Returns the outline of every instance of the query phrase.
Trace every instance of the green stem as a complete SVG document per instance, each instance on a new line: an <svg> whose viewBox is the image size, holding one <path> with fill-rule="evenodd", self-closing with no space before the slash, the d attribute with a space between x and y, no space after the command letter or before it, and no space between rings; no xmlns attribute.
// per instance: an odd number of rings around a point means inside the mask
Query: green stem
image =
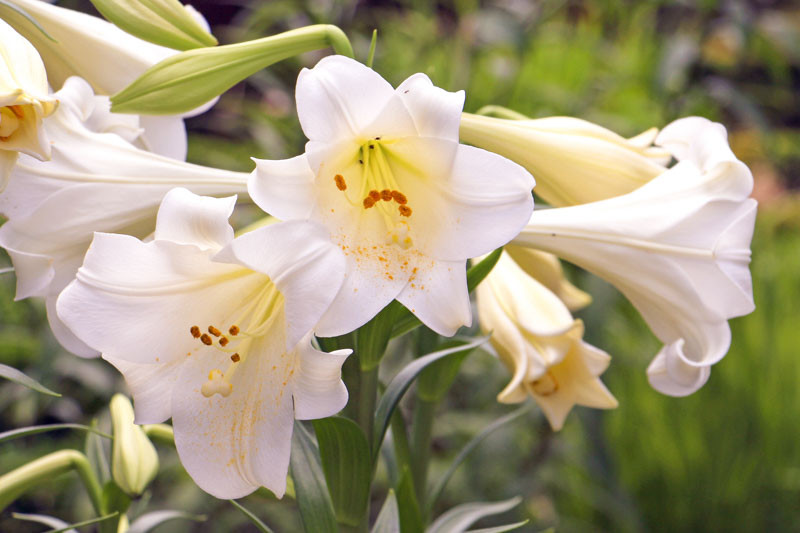
<svg viewBox="0 0 800 533"><path fill-rule="evenodd" d="M411 468L411 454L405 422L402 414L399 409L395 409L390 421L395 452L396 459L398 466L398 471L402 473L404 465Z"/></svg>
<svg viewBox="0 0 800 533"><path fill-rule="evenodd" d="M24 465L0 477L0 510L4 509L13 501L32 487L49 480L60 474L73 470L77 472L88 492L94 509L98 516L103 516L107 514L102 497L102 490L85 455L75 450L61 450L47 455Z"/></svg>
<svg viewBox="0 0 800 533"><path fill-rule="evenodd" d="M413 452L411 466L411 470L418 502L421 508L425 508L428 465L430 457L431 440L433 423L438 402L424 400L417 397L413 413L412 438L412 448Z"/></svg>
<svg viewBox="0 0 800 533"><path fill-rule="evenodd" d="M378 366L367 370L361 369L358 393L357 420L369 442L370 450L376 445L373 441L373 431L378 382Z"/></svg>
<svg viewBox="0 0 800 533"><path fill-rule="evenodd" d="M354 52L351 44L345 33L338 27L334 25L325 25L327 39L333 49L337 54L346 56L350 58L354 58Z"/></svg>
<svg viewBox="0 0 800 533"><path fill-rule="evenodd" d="M174 446L174 432L172 426L165 424L151 424L149 425L143 425L142 428L148 438L157 442Z"/></svg>

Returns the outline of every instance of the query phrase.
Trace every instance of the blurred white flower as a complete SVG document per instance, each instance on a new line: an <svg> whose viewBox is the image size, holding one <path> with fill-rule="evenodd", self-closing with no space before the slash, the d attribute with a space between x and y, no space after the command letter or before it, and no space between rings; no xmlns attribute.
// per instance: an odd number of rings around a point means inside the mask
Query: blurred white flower
<svg viewBox="0 0 800 533"><path fill-rule="evenodd" d="M460 326L472 323L464 267L467 258L478 256L506 243L518 232L533 209L531 194L533 179L523 168L495 154L458 143L458 129L464 97L463 92L451 93L435 87L423 73L412 76L395 89L378 74L356 61L340 56L325 57L313 69L300 72L296 94L299 120L308 140L305 154L285 161L258 161L249 186L251 197L266 211L281 219L313 219L323 223L347 257L347 274L343 288L316 331L324 337L354 331L395 298L431 328L444 335L452 335Z"/></svg>
<svg viewBox="0 0 800 533"><path fill-rule="evenodd" d="M553 206L567 206L602 200L631 192L664 171L671 158L667 151L651 145L659 131L654 127L631 139L626 139L607 129L587 121L569 117L550 117L537 119L509 120L464 113L462 117L460 132L463 141L500 154L520 164L532 173L537 182L535 193Z"/></svg>
<svg viewBox="0 0 800 533"><path fill-rule="evenodd" d="M50 323L55 334L66 348L80 356L98 355L75 338L59 321L53 307L58 294L73 278L95 231L125 233L144 238L153 231L158 206L166 192L177 186L185 186L198 193L210 195L223 195L245 192L248 175L190 164L148 152L133 145L141 132L136 116L111 114L108 110L108 98L95 96L86 82L72 77L56 95L60 101L59 109L45 121L44 128L52 143L52 159L44 163L22 154L13 171L7 188L0 196L0 212L9 219L0 229L0 245L8 251L14 264L17 277L17 299L37 296L46 298Z"/></svg>
<svg viewBox="0 0 800 533"><path fill-rule="evenodd" d="M20 152L45 160L50 157L50 146L42 125L43 118L51 114L57 108L57 100L48 94L48 83L43 63L36 50L29 42L4 21L0 19L0 93L0 191L5 187L10 173Z"/></svg>
<svg viewBox="0 0 800 533"><path fill-rule="evenodd" d="M615 408L617 402L598 377L608 366L610 358L607 354L583 341L583 322L574 320L564 303L550 290L531 276L504 251L493 270L476 289L477 307L481 330L491 334L490 341L500 358L512 374L512 380L498 396L498 400L504 403L524 402L528 395L532 396L542 409L554 430L560 430L568 414L576 404L597 408Z"/></svg>
<svg viewBox="0 0 800 533"><path fill-rule="evenodd" d="M178 187L167 194L160 209L154 239L146 244L131 236L97 233L75 280L58 298L58 314L77 336L99 351L123 373L134 397L136 424L157 423L172 417L177 450L184 467L202 489L219 498L239 498L264 485L280 497L285 492L293 420L333 416L347 403L347 391L340 378L340 369L350 350L322 354L310 345L310 331L336 295L344 275L344 259L319 225L302 220L260 228L235 239L227 220L235 206L235 197L218 199L198 196Z"/></svg>
<svg viewBox="0 0 800 533"><path fill-rule="evenodd" d="M690 117L673 122L662 131L656 141L678 159L679 163L640 188L626 195L585 205L536 211L514 243L551 252L592 272L612 283L634 304L659 339L666 344L648 368L649 381L658 391L675 396L687 395L699 389L708 379L710 367L726 354L731 340L727 319L750 313L754 308L749 266L751 241L756 212L756 202L748 198L753 182L750 170L730 151L724 127L702 118Z"/></svg>

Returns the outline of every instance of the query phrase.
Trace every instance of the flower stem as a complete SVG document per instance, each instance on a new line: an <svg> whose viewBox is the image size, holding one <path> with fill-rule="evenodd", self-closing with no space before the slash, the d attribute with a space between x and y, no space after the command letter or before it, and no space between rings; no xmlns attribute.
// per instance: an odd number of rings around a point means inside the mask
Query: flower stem
<svg viewBox="0 0 800 533"><path fill-rule="evenodd" d="M102 497L102 490L85 455L72 449L54 452L24 465L0 477L0 510L2 510L17 498L35 485L47 481L60 474L73 470L77 472L88 492L94 509L98 516L103 516L107 514Z"/></svg>
<svg viewBox="0 0 800 533"><path fill-rule="evenodd" d="M425 400L418 397L414 406L412 432L412 445L411 470L417 498L421 508L425 508L428 465L430 456L432 429L437 403Z"/></svg>

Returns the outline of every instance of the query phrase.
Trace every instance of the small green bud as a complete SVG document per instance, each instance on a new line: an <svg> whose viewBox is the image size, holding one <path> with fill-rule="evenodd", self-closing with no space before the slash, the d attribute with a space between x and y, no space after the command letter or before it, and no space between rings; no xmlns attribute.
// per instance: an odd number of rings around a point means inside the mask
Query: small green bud
<svg viewBox="0 0 800 533"><path fill-rule="evenodd" d="M117 485L126 493L131 496L139 496L158 472L158 456L154 447L140 426L134 425L134 412L131 403L124 395L117 394L111 399L110 408L114 440L112 451L112 476Z"/></svg>
<svg viewBox="0 0 800 533"><path fill-rule="evenodd" d="M178 0L91 0L93 4L106 19L125 31L144 40L173 49L186 50L217 45L217 41Z"/></svg>
<svg viewBox="0 0 800 533"><path fill-rule="evenodd" d="M338 53L352 57L352 48L346 36L338 27L330 25L312 25L264 38L235 44L186 51L167 58L152 67L122 91L111 97L113 112L158 115L184 113L196 108L218 96L237 83L264 68L284 59L306 52L330 46Z"/></svg>

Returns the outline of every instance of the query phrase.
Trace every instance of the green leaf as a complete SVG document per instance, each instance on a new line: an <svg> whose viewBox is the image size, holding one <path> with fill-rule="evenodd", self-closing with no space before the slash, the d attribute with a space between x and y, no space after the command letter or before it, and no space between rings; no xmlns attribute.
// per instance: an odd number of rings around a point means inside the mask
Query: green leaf
<svg viewBox="0 0 800 533"><path fill-rule="evenodd" d="M527 524L528 524L529 520L524 520L516 523L493 527L470 530L465 533L503 533L516 530ZM544 531L540 533L548 533ZM554 533L551 530L550 533Z"/></svg>
<svg viewBox="0 0 800 533"><path fill-rule="evenodd" d="M412 476L409 468L405 467L399 484L397 490L397 500L399 516L400 529L401 533L423 533L424 528L422 515L419 506L414 489Z"/></svg>
<svg viewBox="0 0 800 533"><path fill-rule="evenodd" d="M91 427L80 424L70 423L64 423L62 424L49 424L25 427L7 431L0 434L0 443L18 438L45 432L66 429L77 429L89 432L110 439L113 437Z"/></svg>
<svg viewBox="0 0 800 533"><path fill-rule="evenodd" d="M470 267L467 272L467 281L468 289L471 293L494 267L501 256L502 248L498 248L489 254L476 264ZM391 335L392 338L396 337L413 330L421 324L418 318L405 308L397 304L403 311L398 313Z"/></svg>
<svg viewBox="0 0 800 533"><path fill-rule="evenodd" d="M147 70L131 84L111 98L113 112L158 115L184 113L203 105L251 75L281 60L306 52L332 46L341 53L352 55L352 49L346 36L338 27L330 25L312 25L256 40L228 45L190 50L168 57Z"/></svg>
<svg viewBox="0 0 800 533"><path fill-rule="evenodd" d="M486 342L489 337L480 337L466 344L456 347L438 351L415 360L402 369L392 380L387 387L378 404L375 415L374 433L373 462L377 457L393 411L399 401L422 370L434 362L448 356L470 350Z"/></svg>
<svg viewBox="0 0 800 533"><path fill-rule="evenodd" d="M99 517L95 518L64 526L57 529L52 529L43 533L65 533L71 530L85 526L94 524L106 521L114 518L119 516L120 512L115 512Z"/></svg>
<svg viewBox="0 0 800 533"><path fill-rule="evenodd" d="M100 483L104 484L111 479L111 473L106 450L104 447L104 443L101 439L100 435L96 434L97 428L97 419L92 420L91 431L87 433L85 444L85 454Z"/></svg>
<svg viewBox="0 0 800 533"><path fill-rule="evenodd" d="M263 533L273 533L272 529L267 526L263 521L259 519L256 515L234 500L228 500L238 509L255 525L257 529Z"/></svg>
<svg viewBox="0 0 800 533"><path fill-rule="evenodd" d="M217 45L217 40L201 26L178 0L90 0L96 9L108 20L126 32L147 41L173 49L184 50Z"/></svg>
<svg viewBox="0 0 800 533"><path fill-rule="evenodd" d="M308 432L300 422L294 422L294 435L290 457L291 473L294 482L296 497L305 531L319 533L337 533L338 529L332 503L325 482L316 445Z"/></svg>
<svg viewBox="0 0 800 533"><path fill-rule="evenodd" d="M52 528L60 528L69 527L68 523L60 519L45 515L34 514L12 513L12 518L24 521L34 522L43 524ZM67 533L78 533L76 529L67 530Z"/></svg>
<svg viewBox="0 0 800 533"><path fill-rule="evenodd" d="M428 500L428 510L430 511L440 496L449 480L460 465L469 454L487 437L495 432L501 427L515 420L532 409L533 403L529 402L521 407L498 419L487 426L479 433L472 438L461 450L456 457L451 463L446 472L440 476L435 486L430 492L430 496Z"/></svg>
<svg viewBox="0 0 800 533"><path fill-rule="evenodd" d="M0 0L0 6L2 6L12 10L23 17L29 22L48 39L54 42L59 42L51 36L32 15L20 7L9 1L5 0Z"/></svg>
<svg viewBox="0 0 800 533"><path fill-rule="evenodd" d="M463 533L474 523L482 518L506 512L516 506L523 500L518 496L505 501L493 503L481 502L477 502L460 505L453 508L442 514L429 528L427 533Z"/></svg>
<svg viewBox="0 0 800 533"><path fill-rule="evenodd" d="M370 533L400 533L399 510L394 490L390 489L373 527Z"/></svg>
<svg viewBox="0 0 800 533"><path fill-rule="evenodd" d="M369 445L361 428L351 420L340 417L332 417L312 421L318 441L322 465L338 522L357 527L363 520L367 509L371 479L371 469Z"/></svg>
<svg viewBox="0 0 800 533"><path fill-rule="evenodd" d="M6 365L0 364L0 376L14 382L27 387L41 393L56 397L61 397L61 394L55 392L47 388L18 370L12 367Z"/></svg>
<svg viewBox="0 0 800 533"><path fill-rule="evenodd" d="M108 480L103 486L102 493L102 497L105 509L109 511L113 510L122 513L126 513L131 503L131 497L122 490L113 480Z"/></svg>
<svg viewBox="0 0 800 533"><path fill-rule="evenodd" d="M378 367L391 337L394 325L403 315L410 313L399 302L393 300L373 318L357 330L355 352L358 357L360 367L362 371L368 371Z"/></svg>
<svg viewBox="0 0 800 533"><path fill-rule="evenodd" d="M461 365L466 357L475 348L470 348L447 358L434 362L422 371L418 380L416 392L418 397L427 402L436 403L440 402L447 393L456 377ZM461 346L465 343L456 339L449 339L440 346L442 349Z"/></svg>

